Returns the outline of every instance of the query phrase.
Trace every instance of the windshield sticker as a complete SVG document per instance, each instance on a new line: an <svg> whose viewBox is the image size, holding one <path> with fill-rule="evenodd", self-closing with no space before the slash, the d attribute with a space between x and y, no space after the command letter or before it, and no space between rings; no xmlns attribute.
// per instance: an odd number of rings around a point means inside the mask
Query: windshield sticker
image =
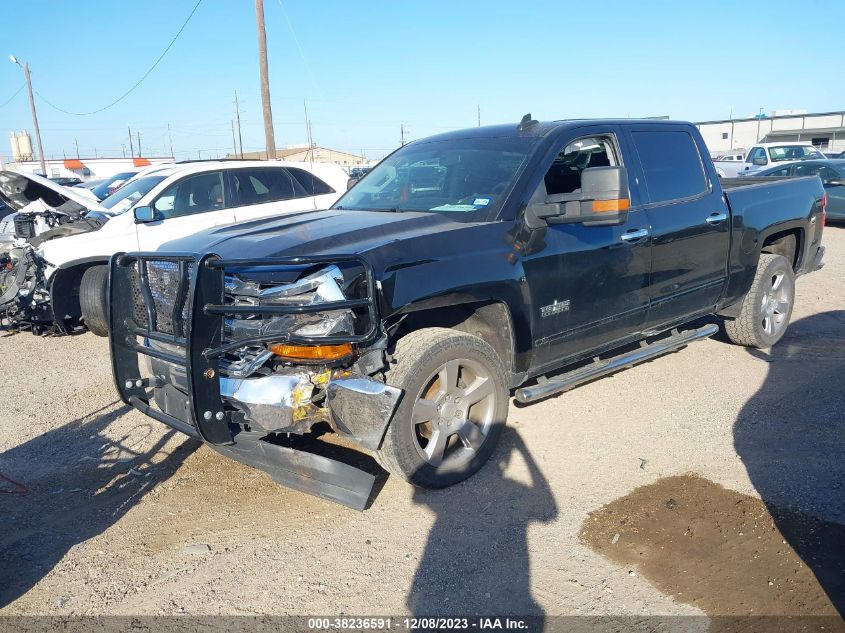
<svg viewBox="0 0 845 633"><path fill-rule="evenodd" d="M491 200L490 198L477 198L473 201L473 205L478 206L486 206L490 204Z"/></svg>
<svg viewBox="0 0 845 633"><path fill-rule="evenodd" d="M430 211L439 211L460 212L464 212L475 211L476 209L475 205L461 204L445 204L440 206L431 208Z"/></svg>

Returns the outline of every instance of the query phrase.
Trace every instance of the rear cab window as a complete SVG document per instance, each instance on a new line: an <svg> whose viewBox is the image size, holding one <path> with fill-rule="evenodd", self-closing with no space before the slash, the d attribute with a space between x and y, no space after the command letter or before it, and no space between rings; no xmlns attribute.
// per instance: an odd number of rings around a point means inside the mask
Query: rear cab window
<svg viewBox="0 0 845 633"><path fill-rule="evenodd" d="M692 198L709 192L710 188L702 159L694 139L689 132L682 130L641 130L631 132L631 137L638 156L645 179L650 203L654 204Z"/></svg>

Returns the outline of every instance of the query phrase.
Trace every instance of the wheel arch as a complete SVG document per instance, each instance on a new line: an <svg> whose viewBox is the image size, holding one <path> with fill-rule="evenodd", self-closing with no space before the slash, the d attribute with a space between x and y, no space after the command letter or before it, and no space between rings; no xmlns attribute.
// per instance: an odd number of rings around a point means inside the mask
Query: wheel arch
<svg viewBox="0 0 845 633"><path fill-rule="evenodd" d="M81 308L79 299L80 285L85 271L94 266L101 265L108 265L109 261L107 258L93 257L74 261L63 265L54 272L50 281L50 298L54 319L57 323L61 323L81 318Z"/></svg>
<svg viewBox="0 0 845 633"><path fill-rule="evenodd" d="M511 311L505 302L495 299L458 302L443 305L433 306L422 303L409 305L396 321L392 330L393 338L397 339L411 332L430 327L438 327L451 329L477 336L492 346L509 372L508 380L509 384L514 384L514 375L519 372L517 358L514 323Z"/></svg>
<svg viewBox="0 0 845 633"><path fill-rule="evenodd" d="M793 269L793 271L797 273L803 260L804 241L804 230L800 227L793 227L772 232L767 235L762 236L762 242L760 254L765 253L781 255L787 258Z"/></svg>

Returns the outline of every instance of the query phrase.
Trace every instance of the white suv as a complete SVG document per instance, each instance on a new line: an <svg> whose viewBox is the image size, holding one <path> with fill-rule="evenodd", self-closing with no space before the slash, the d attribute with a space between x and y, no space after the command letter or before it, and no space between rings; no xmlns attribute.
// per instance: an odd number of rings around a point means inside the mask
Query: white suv
<svg viewBox="0 0 845 633"><path fill-rule="evenodd" d="M19 235L15 245L0 261L0 314L13 322L32 325L37 331L52 323L61 331L68 331L82 320L91 332L103 336L107 335L106 296L109 258L115 253L127 251L153 251L163 244L201 230L294 212L328 208L346 191L348 176L338 165L274 161L214 161L173 165L132 180L98 205L91 204L90 211L53 229L29 235ZM5 198L14 198L4 188L0 193Z"/></svg>

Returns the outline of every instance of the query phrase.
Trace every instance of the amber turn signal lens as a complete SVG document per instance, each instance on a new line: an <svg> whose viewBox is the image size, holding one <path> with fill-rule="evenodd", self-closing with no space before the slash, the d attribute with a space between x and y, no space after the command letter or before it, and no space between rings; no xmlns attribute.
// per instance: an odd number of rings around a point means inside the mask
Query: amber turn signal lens
<svg viewBox="0 0 845 633"><path fill-rule="evenodd" d="M626 211L629 207L629 199L613 199L611 200L597 200L593 201L592 208L592 213L615 212Z"/></svg>
<svg viewBox="0 0 845 633"><path fill-rule="evenodd" d="M348 343L336 345L313 345L315 346L301 345L279 344L269 346L270 351L278 356L291 359L302 360L337 360L351 355L353 351L352 344Z"/></svg>

